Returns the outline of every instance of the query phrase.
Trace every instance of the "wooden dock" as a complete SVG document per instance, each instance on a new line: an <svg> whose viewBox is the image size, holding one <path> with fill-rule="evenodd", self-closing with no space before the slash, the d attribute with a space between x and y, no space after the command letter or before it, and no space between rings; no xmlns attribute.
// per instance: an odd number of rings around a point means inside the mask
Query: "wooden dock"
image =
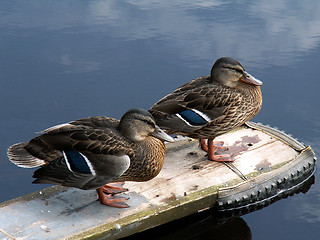
<svg viewBox="0 0 320 240"><path fill-rule="evenodd" d="M185 138L178 138L176 142L167 144L167 153L164 167L160 174L151 181L142 183L126 182L124 187L129 188L128 192L123 194L130 198L127 202L131 207L127 209L119 209L101 205L97 200L96 192L56 186L18 198L0 204L0 239L117 239L202 211L214 208L219 212L233 215L242 214L265 206L293 191L310 179L314 172L316 158L311 148L302 144L292 137L276 129L250 122L246 125L215 139L223 141L228 148L227 153L233 154L235 161L231 164L227 164L208 161L205 156L205 152L198 147L198 142Z"/></svg>

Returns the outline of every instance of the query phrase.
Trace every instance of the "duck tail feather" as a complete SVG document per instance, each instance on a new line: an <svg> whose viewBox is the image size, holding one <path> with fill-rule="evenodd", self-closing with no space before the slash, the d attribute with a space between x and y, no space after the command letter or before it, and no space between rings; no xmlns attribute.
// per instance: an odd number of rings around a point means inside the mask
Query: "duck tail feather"
<svg viewBox="0 0 320 240"><path fill-rule="evenodd" d="M43 160L35 157L28 152L25 148L25 147L28 143L23 142L12 145L10 148L9 147L7 154L11 162L20 167L27 168L33 168L41 166L45 164L46 162Z"/></svg>

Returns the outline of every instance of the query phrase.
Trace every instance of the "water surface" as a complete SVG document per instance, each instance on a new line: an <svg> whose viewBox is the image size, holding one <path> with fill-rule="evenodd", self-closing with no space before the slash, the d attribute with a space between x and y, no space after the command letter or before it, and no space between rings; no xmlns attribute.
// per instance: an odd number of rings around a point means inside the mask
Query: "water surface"
<svg viewBox="0 0 320 240"><path fill-rule="evenodd" d="M290 133L301 141L312 146L318 156L320 152L320 112L318 108L320 83L319 79L320 45L320 1L286 1L253 2L196 0L191 2L183 0L167 1L103 0L89 1L18 1L0 2L0 144L0 201L5 201L43 188L46 185L31 185L33 170L17 168L9 162L6 156L7 147L19 141L26 141L35 136L35 133L53 125L89 116L102 115L120 118L127 109L134 107L148 108L159 99L184 83L200 76L208 75L215 60L223 55L237 58L248 72L264 82L262 89L264 100L262 110L253 120L277 127ZM297 239L315 239L320 237L320 188L317 182L309 192L280 201L264 209L241 217L252 232L253 239Z"/></svg>

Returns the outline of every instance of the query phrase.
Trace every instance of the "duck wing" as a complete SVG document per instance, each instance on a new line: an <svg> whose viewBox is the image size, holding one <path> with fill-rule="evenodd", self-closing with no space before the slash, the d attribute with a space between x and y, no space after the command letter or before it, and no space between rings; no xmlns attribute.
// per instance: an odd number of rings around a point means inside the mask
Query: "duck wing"
<svg viewBox="0 0 320 240"><path fill-rule="evenodd" d="M100 187L123 174L130 167L130 158L133 154L132 143L118 132L116 128L119 122L118 120L102 117L91 117L64 124L58 125L43 131L43 134L33 139L27 143L20 143L12 146L8 151L8 155L10 160L17 165L23 167L28 167L43 166L34 173L34 177L37 178L33 183L52 183L85 189Z"/></svg>
<svg viewBox="0 0 320 240"><path fill-rule="evenodd" d="M238 100L241 98L241 94L236 91L231 91L231 89L227 87L223 87L221 84L213 82L209 82L208 77L203 77L194 80L184 85L159 101L153 106L149 110L154 117L158 125L162 128L168 130L169 133L186 135L199 129L208 124L219 123L225 120L229 113L233 111L233 110L239 102Z"/></svg>
<svg viewBox="0 0 320 240"><path fill-rule="evenodd" d="M77 120L67 123L61 124L54 126L42 131L41 133L48 133L53 134L61 132L66 132L82 130L87 129L98 129L102 128L103 129L108 128L112 128L116 129L120 121L117 119L101 116L97 116L95 117L89 117Z"/></svg>

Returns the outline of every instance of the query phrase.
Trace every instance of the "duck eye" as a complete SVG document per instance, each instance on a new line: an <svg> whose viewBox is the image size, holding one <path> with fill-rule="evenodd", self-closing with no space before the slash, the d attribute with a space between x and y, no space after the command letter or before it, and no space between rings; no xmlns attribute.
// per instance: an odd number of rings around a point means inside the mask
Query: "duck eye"
<svg viewBox="0 0 320 240"><path fill-rule="evenodd" d="M154 123L150 121L148 121L148 124L154 128L155 128L155 123Z"/></svg>
<svg viewBox="0 0 320 240"><path fill-rule="evenodd" d="M146 123L154 128L155 128L155 123L149 120L145 119L139 119L142 121Z"/></svg>
<svg viewBox="0 0 320 240"><path fill-rule="evenodd" d="M245 72L241 69L232 67L226 67L227 69L238 72L242 74Z"/></svg>
<svg viewBox="0 0 320 240"><path fill-rule="evenodd" d="M234 70L242 74L244 74L243 70L241 69L235 68Z"/></svg>

